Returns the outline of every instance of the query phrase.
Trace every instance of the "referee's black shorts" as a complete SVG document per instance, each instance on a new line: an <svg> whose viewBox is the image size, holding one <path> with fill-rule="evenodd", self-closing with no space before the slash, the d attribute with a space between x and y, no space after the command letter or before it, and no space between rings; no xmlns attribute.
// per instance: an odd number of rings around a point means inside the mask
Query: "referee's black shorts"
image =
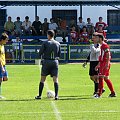
<svg viewBox="0 0 120 120"><path fill-rule="evenodd" d="M58 60L43 60L42 62L41 75L44 76L50 75L51 77L56 76L57 78L58 74L58 64L59 64Z"/></svg>
<svg viewBox="0 0 120 120"><path fill-rule="evenodd" d="M90 61L90 62L89 75L91 76L98 75L98 71L95 71L95 67L98 65L99 61Z"/></svg>

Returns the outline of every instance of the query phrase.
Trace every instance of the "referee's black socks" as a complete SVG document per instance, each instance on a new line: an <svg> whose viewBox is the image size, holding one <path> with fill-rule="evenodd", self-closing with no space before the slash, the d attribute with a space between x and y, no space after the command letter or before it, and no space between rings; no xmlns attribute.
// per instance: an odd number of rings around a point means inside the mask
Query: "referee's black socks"
<svg viewBox="0 0 120 120"><path fill-rule="evenodd" d="M94 82L94 92L97 93L98 91L98 84L100 83Z"/></svg>
<svg viewBox="0 0 120 120"><path fill-rule="evenodd" d="M54 83L55 95L55 97L58 97L58 84L59 83L55 82Z"/></svg>
<svg viewBox="0 0 120 120"><path fill-rule="evenodd" d="M41 96L42 95L42 91L44 86L44 83L40 82L39 87L39 96Z"/></svg>

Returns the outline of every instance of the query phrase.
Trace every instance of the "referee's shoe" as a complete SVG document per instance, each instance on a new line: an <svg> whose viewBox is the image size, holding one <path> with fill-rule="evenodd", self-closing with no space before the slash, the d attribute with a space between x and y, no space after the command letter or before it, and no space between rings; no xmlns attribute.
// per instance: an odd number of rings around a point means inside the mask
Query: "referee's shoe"
<svg viewBox="0 0 120 120"><path fill-rule="evenodd" d="M40 100L41 98L41 96L36 96L35 98L36 100Z"/></svg>

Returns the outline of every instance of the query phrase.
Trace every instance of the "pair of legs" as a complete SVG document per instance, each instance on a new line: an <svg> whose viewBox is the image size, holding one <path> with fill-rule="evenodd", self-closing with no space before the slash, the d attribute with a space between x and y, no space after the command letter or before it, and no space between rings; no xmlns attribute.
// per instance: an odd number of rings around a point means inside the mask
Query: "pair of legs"
<svg viewBox="0 0 120 120"><path fill-rule="evenodd" d="M95 71L95 67L98 65L98 61L90 61L89 75L91 80L94 82L94 94L96 94L98 90L98 85L99 81L98 76L98 71Z"/></svg>
<svg viewBox="0 0 120 120"><path fill-rule="evenodd" d="M46 79L47 76L41 76L41 78L39 86L39 94L36 98L35 96L35 99L41 99L42 93L44 87L44 83ZM59 99L58 98L58 77L54 76L53 77L54 86L55 94L55 100Z"/></svg>
<svg viewBox="0 0 120 120"><path fill-rule="evenodd" d="M99 83L98 96L101 96L102 94L102 90L104 85L104 81L105 81L108 87L111 92L112 93L108 96L111 97L116 97L112 82L111 81L109 78L110 68L110 66L111 66L109 62L108 67L106 67L107 63L105 62L100 62L99 75Z"/></svg>
<svg viewBox="0 0 120 120"><path fill-rule="evenodd" d="M2 93L2 86L1 88L2 84L2 81L7 81L8 79L8 74L6 70L6 68L7 67L3 66L4 68L4 72L1 66L0 69L0 97ZM2 98L1 96L0 98Z"/></svg>
<svg viewBox="0 0 120 120"><path fill-rule="evenodd" d="M46 79L47 75L51 75L52 79L53 78L55 93L55 100L59 99L58 98L58 60L43 60L42 63L41 74L41 78L39 86L39 94L36 98L35 96L35 99L41 99L42 91L44 87L44 83Z"/></svg>
<svg viewBox="0 0 120 120"><path fill-rule="evenodd" d="M108 96L111 97L116 97L115 93L112 82L111 81L109 78L109 76L99 76L99 81L98 94L100 97L102 95L102 91L104 86L104 81L105 81L108 87L111 92L112 93Z"/></svg>
<svg viewBox="0 0 120 120"><path fill-rule="evenodd" d="M2 77L4 78L0 78L0 94L0 98L4 98L1 96L2 94L2 81L7 81L8 79L8 77L6 76Z"/></svg>

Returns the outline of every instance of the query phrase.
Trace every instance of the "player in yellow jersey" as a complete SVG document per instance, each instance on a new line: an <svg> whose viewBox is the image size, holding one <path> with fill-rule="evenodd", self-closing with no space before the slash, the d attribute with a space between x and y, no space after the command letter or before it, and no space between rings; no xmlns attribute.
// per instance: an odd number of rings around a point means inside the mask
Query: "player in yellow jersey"
<svg viewBox="0 0 120 120"><path fill-rule="evenodd" d="M0 37L0 99L4 98L5 97L1 96L1 87L2 81L7 81L8 80L8 76L5 66L6 62L5 61L5 56L4 43L5 45L8 41L8 35L6 33L2 33L2 35Z"/></svg>

